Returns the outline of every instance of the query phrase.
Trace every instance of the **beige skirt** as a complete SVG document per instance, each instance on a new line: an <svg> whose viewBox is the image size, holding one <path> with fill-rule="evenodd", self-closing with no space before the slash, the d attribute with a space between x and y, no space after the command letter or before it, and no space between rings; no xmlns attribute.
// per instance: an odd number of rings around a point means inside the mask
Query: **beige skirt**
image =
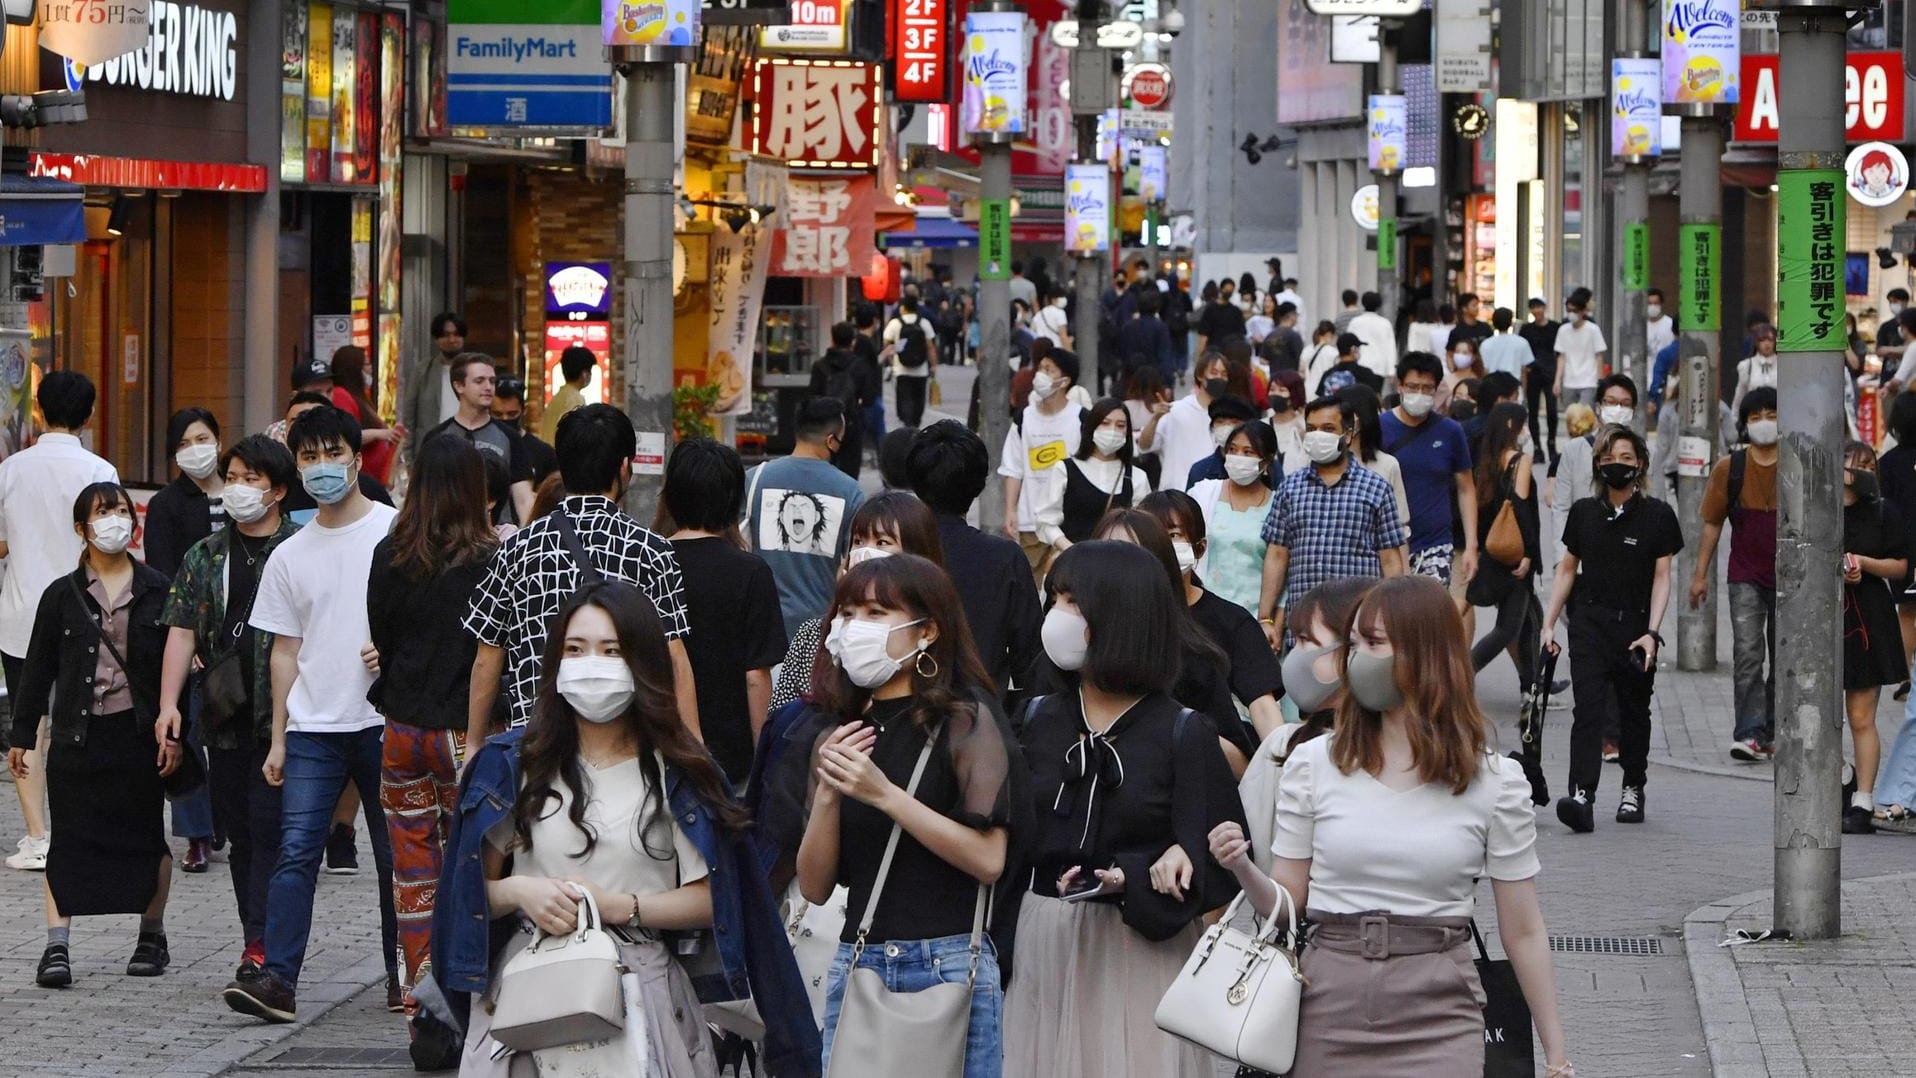
<svg viewBox="0 0 1916 1078"><path fill-rule="evenodd" d="M1005 1070L1006 1075L1115 1078L1211 1078L1216 1056L1158 1030L1154 1017L1158 1004L1203 934L1203 922L1195 921L1170 940L1152 944L1124 924L1117 906L1092 902L1071 903L1027 893L1018 922L1016 973L1004 1004Z"/></svg>
<svg viewBox="0 0 1916 1078"><path fill-rule="evenodd" d="M1467 935L1463 942L1439 951L1374 958L1322 945L1306 946L1300 964L1307 981L1300 1008L1298 1049L1289 1078L1362 1075L1366 1078L1481 1078L1484 1066L1483 995Z"/></svg>
<svg viewBox="0 0 1916 1078"><path fill-rule="evenodd" d="M717 1064L700 1005L689 977L660 941L621 942L621 956L628 971L627 1022L643 1021L651 1063L640 1076L630 1064L631 1054L620 1040L550 1049L535 1053L511 1053L491 1038L491 994L473 1000L465 1049L459 1072L461 1078L570 1078L625 1076L632 1078L716 1078ZM506 946L495 961L494 973L532 940L530 933L520 933ZM637 999L629 993L636 980Z"/></svg>

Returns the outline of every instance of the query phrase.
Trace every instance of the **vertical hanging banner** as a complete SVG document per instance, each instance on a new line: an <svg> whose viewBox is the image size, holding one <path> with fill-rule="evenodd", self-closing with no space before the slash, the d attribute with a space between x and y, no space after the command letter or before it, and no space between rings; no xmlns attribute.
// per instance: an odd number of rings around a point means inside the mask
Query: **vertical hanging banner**
<svg viewBox="0 0 1916 1078"><path fill-rule="evenodd" d="M1027 70L1025 59L1025 15L1021 12L973 11L966 20L962 122L967 136L1021 135L1026 132Z"/></svg>
<svg viewBox="0 0 1916 1078"><path fill-rule="evenodd" d="M772 245L769 227L752 226L737 234L721 228L711 235L710 320L705 380L719 389L712 415L749 413L752 405L751 382L753 360Z"/></svg>
<svg viewBox="0 0 1916 1078"><path fill-rule="evenodd" d="M1661 152L1662 93L1660 62L1657 58L1619 58L1611 61L1611 152L1614 157L1639 159L1659 156Z"/></svg>
<svg viewBox="0 0 1916 1078"><path fill-rule="evenodd" d="M1397 267L1397 220L1393 217L1379 219L1376 239L1377 243L1378 268L1383 271L1395 271Z"/></svg>
<svg viewBox="0 0 1916 1078"><path fill-rule="evenodd" d="M886 66L892 74L896 101L900 103L944 103L951 99L951 74L949 33L950 11L947 0L893 0L891 19L890 63Z"/></svg>
<svg viewBox="0 0 1916 1078"><path fill-rule="evenodd" d="M855 275L869 266L875 249L876 179L871 176L832 178L793 178L788 182L786 210L775 219L783 223L774 233L772 245L772 275L796 277L841 278Z"/></svg>
<svg viewBox="0 0 1916 1078"><path fill-rule="evenodd" d="M1627 290L1642 291L1649 287L1649 225L1638 222L1624 225L1624 247L1621 271L1622 286Z"/></svg>
<svg viewBox="0 0 1916 1078"><path fill-rule="evenodd" d="M1664 102L1674 104L1737 104L1740 96L1740 54L1741 0L1663 0L1661 63Z"/></svg>
<svg viewBox="0 0 1916 1078"><path fill-rule="evenodd" d="M285 8L282 19L281 93L282 119L280 176L283 182L302 183L306 180L307 97L305 84L308 43L308 7L303 3L292 3Z"/></svg>
<svg viewBox="0 0 1916 1078"><path fill-rule="evenodd" d="M1110 196L1110 172L1103 163L1073 163L1066 168L1066 216L1065 229L1067 248L1070 253L1083 255L1108 250L1110 246L1111 203Z"/></svg>
<svg viewBox="0 0 1916 1078"><path fill-rule="evenodd" d="M1010 279L1011 235L1010 204L1008 199L986 199L979 202L980 212L979 234L980 240L980 277L985 280L1006 280Z"/></svg>
<svg viewBox="0 0 1916 1078"><path fill-rule="evenodd" d="M332 16L330 112L331 117L330 180L337 183L355 182L356 112L354 106L358 50L357 21L352 9L335 9Z"/></svg>
<svg viewBox="0 0 1916 1078"><path fill-rule="evenodd" d="M1682 223L1678 228L1679 296L1678 324L1686 329L1716 331L1720 329L1720 224Z"/></svg>
<svg viewBox="0 0 1916 1078"><path fill-rule="evenodd" d="M1368 115L1368 166L1372 172L1395 172L1404 168L1408 153L1408 103L1405 95L1389 94L1374 94L1369 97Z"/></svg>
<svg viewBox="0 0 1916 1078"><path fill-rule="evenodd" d="M1778 352L1811 352L1842 351L1845 347L1845 307L1843 269L1846 224L1845 173L1837 169L1781 170L1777 176L1778 282L1777 294Z"/></svg>
<svg viewBox="0 0 1916 1078"><path fill-rule="evenodd" d="M331 176L333 15L332 5L325 3L313 3L309 6L306 69L306 180L313 182L325 182Z"/></svg>
<svg viewBox="0 0 1916 1078"><path fill-rule="evenodd" d="M1165 199L1168 187L1167 149L1161 145L1145 145L1138 148L1139 170L1139 196L1147 202Z"/></svg>

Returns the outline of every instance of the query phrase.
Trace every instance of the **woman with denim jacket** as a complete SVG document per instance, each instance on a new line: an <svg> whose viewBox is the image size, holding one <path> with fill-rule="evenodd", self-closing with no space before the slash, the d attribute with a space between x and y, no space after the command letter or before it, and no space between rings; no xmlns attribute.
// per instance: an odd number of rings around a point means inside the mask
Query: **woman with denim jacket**
<svg viewBox="0 0 1916 1078"><path fill-rule="evenodd" d="M944 572L928 560L903 553L865 562L843 574L826 621L831 627L825 646L835 664L814 679L818 735L808 759L813 777L809 814L797 857L797 881L807 902L825 904L838 884L848 887L847 919L826 984L824 1043L826 1068L852 968L873 969L893 992L911 993L946 982L972 985L964 1070L965 1078L994 1078L1003 1073L1002 993L996 949L981 928L988 888L998 882L1010 862L1013 794L1021 768L1008 727L979 694L991 683L971 641L961 602ZM896 833L895 856L886 854Z"/></svg>
<svg viewBox="0 0 1916 1078"><path fill-rule="evenodd" d="M170 962L163 921L172 869L171 853L163 831L163 775L180 766L179 739L157 740L153 728L167 628L160 621L167 594L167 577L135 561L127 552L136 528L132 497L115 482L87 485L74 504L74 529L87 542L79 567L48 585L39 602L12 717L9 768L18 781L52 696L51 743L46 766L49 808L60 824L49 851L46 872L47 944L35 976L40 987L65 987L73 980L68 939L73 916L140 914L139 936L125 973L130 976L160 976Z"/></svg>
<svg viewBox="0 0 1916 1078"><path fill-rule="evenodd" d="M494 917L518 917L520 930L491 957L495 991L498 971L531 940L534 927L556 935L571 931L589 894L604 924L618 933L623 966L637 976L640 999L626 1001L627 1011L643 1015L652 1062L647 1078L711 1078L718 1070L691 977L658 933L713 928L712 864L689 834L669 796L675 777L723 828L736 829L744 822L714 764L678 718L663 630L648 600L631 585L611 581L582 590L557 614L534 718L517 749L521 775L514 803L485 833L483 855L486 909ZM542 1064L526 1053L507 1055L490 1036L490 1007L472 1009L462 1073L520 1076L538 1073ZM629 1068L625 1038L597 1045L559 1048L571 1067L601 1059L612 1074Z"/></svg>

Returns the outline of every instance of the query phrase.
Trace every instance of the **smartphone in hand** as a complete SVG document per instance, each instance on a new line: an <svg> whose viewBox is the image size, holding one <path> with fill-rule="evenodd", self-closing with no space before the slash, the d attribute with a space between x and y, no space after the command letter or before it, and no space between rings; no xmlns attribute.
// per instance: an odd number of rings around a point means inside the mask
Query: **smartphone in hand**
<svg viewBox="0 0 1916 1078"><path fill-rule="evenodd" d="M1067 902L1073 902L1095 897L1102 890L1103 882L1093 869L1086 867L1080 869L1079 876L1073 880L1071 889L1060 894L1060 900Z"/></svg>
<svg viewBox="0 0 1916 1078"><path fill-rule="evenodd" d="M1648 651L1641 647L1634 647L1629 650L1634 664L1639 670L1647 673L1650 669L1650 663Z"/></svg>

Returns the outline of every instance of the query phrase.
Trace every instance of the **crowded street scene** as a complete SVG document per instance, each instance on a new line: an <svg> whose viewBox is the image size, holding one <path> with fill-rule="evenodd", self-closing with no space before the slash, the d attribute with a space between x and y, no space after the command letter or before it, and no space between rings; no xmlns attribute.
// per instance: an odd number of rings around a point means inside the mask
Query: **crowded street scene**
<svg viewBox="0 0 1916 1078"><path fill-rule="evenodd" d="M0 28L0 710L12 796L0 796L1 1075L316 1078L426 1072L488 1078L1890 1078L1916 1061L1916 195L1916 0L5 0Z"/></svg>

